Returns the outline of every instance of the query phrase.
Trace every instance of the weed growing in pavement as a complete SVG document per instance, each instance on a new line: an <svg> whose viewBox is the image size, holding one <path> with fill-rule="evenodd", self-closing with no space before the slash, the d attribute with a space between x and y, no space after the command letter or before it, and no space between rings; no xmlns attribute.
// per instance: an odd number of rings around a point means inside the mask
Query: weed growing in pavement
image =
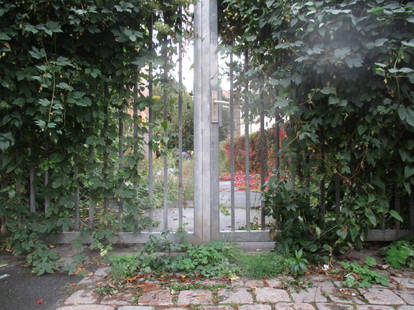
<svg viewBox="0 0 414 310"><path fill-rule="evenodd" d="M119 290L118 288L107 285L103 285L105 286L101 286L95 289L96 293L102 296L106 296L113 295L119 292Z"/></svg>
<svg viewBox="0 0 414 310"><path fill-rule="evenodd" d="M207 284L207 285L197 281L193 283L184 284L178 283L171 283L170 288L172 294L175 294L183 290L202 289L208 290L214 293L217 293L219 289L227 288L231 288L232 286L228 284L223 283L213 284Z"/></svg>
<svg viewBox="0 0 414 310"><path fill-rule="evenodd" d="M385 251L385 261L389 264L394 268L400 268L403 266L407 266L410 268L414 269L414 242L406 240L399 240L401 241L394 242L385 248L384 253Z"/></svg>
<svg viewBox="0 0 414 310"><path fill-rule="evenodd" d="M254 254L246 253L239 249L235 249L233 255L236 263L240 269L240 275L245 276L249 278L264 278L262 279L271 278L277 276L281 274L286 273L287 269L286 261L284 257L273 252L267 253L262 253Z"/></svg>
<svg viewBox="0 0 414 310"><path fill-rule="evenodd" d="M344 269L344 285L351 288L357 287L370 287L374 284L379 284L384 286L388 286L388 279L387 275L378 272L371 269L370 268L376 265L375 259L367 255L364 266L353 262L340 262L340 263Z"/></svg>

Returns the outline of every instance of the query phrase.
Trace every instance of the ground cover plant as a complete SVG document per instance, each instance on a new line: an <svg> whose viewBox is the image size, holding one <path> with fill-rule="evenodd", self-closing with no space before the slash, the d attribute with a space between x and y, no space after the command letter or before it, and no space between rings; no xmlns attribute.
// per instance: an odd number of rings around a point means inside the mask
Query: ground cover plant
<svg viewBox="0 0 414 310"><path fill-rule="evenodd" d="M371 269L371 267L375 267L376 263L375 259L369 256L367 256L364 264L363 265L353 262L339 262L344 269L344 285L351 288L358 287L370 287L374 284L379 284L385 286L389 284L387 275Z"/></svg>
<svg viewBox="0 0 414 310"><path fill-rule="evenodd" d="M409 240L400 240L392 243L382 250L383 254L385 254L385 259L386 263L390 264L391 267L396 268L400 268L404 266L414 269L414 243Z"/></svg>

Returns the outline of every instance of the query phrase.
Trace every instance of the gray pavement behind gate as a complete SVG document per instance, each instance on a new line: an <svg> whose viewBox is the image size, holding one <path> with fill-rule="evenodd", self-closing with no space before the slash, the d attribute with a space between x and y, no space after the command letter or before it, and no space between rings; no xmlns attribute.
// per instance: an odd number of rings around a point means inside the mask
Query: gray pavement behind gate
<svg viewBox="0 0 414 310"><path fill-rule="evenodd" d="M219 194L220 214L220 231L227 231L231 230L231 185L230 181L219 181L220 190ZM235 209L234 213L235 219L235 230L244 230L246 226L246 192L235 187L234 198L234 203ZM256 191L250 191L250 223L259 224L261 213L260 207L261 203L261 193ZM189 232L194 232L194 210L192 201L185 201L183 211L183 220L184 228ZM168 227L173 231L177 230L179 223L179 210L175 207L170 207L168 210ZM153 209L154 221L157 224L153 231L162 231L164 226L163 223L163 209ZM271 218L267 218L266 223L272 222Z"/></svg>

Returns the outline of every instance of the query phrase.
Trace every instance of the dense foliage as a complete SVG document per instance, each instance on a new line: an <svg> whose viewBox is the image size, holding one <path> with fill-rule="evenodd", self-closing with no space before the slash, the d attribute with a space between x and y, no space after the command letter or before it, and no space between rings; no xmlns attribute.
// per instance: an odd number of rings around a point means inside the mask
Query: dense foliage
<svg viewBox="0 0 414 310"><path fill-rule="evenodd" d="M289 181L272 179L266 202L270 214L280 221L280 240L291 239L291 250L309 241L313 250L321 249L325 243L325 249L360 246L365 239L368 228L393 225L393 218L401 220L399 213L406 219L410 218L408 205L413 204L414 172L414 38L414 3L406 1L364 1L358 0L336 1L248 1L222 0L220 4L221 33L225 44L232 45L237 54L249 54L249 69L245 75L239 75L239 80L250 78L250 92L264 91L271 104L267 112L271 117L276 112L283 116L288 137L284 142L285 168L291 170L292 176ZM340 194L338 207L336 189L338 185ZM286 234L294 234L293 238L285 238ZM401 227L408 227L406 220Z"/></svg>
<svg viewBox="0 0 414 310"><path fill-rule="evenodd" d="M148 125L146 117L137 114L150 106L156 111L162 100L154 100L143 95L150 82L163 88L171 87L168 76L169 60L176 49L175 43L184 36L183 26L191 16L187 12L188 1L114 1L110 0L36 1L11 1L1 0L0 5L0 154L1 187L0 194L0 218L11 234L8 244L17 253L29 253L35 250L40 237L72 229L77 230L97 226L96 239L114 239L109 232L119 230L139 230L150 223L140 218L144 208L150 205L143 173L137 166L144 157L143 144ZM155 134L154 147L166 128L166 123L152 125ZM96 212L89 214L89 225L82 220L88 217L88 208Z"/></svg>

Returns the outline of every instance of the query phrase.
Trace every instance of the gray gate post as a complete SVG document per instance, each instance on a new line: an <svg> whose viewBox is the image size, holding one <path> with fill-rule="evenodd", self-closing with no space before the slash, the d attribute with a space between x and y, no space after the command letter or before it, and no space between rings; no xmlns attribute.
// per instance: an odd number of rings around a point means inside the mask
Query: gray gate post
<svg viewBox="0 0 414 310"><path fill-rule="evenodd" d="M194 229L196 237L202 242L218 239L219 233L219 180L218 121L218 104L213 101L217 98L218 89L217 82L218 71L217 50L217 0L199 0L195 8L195 35L194 58L194 203L195 211Z"/></svg>

